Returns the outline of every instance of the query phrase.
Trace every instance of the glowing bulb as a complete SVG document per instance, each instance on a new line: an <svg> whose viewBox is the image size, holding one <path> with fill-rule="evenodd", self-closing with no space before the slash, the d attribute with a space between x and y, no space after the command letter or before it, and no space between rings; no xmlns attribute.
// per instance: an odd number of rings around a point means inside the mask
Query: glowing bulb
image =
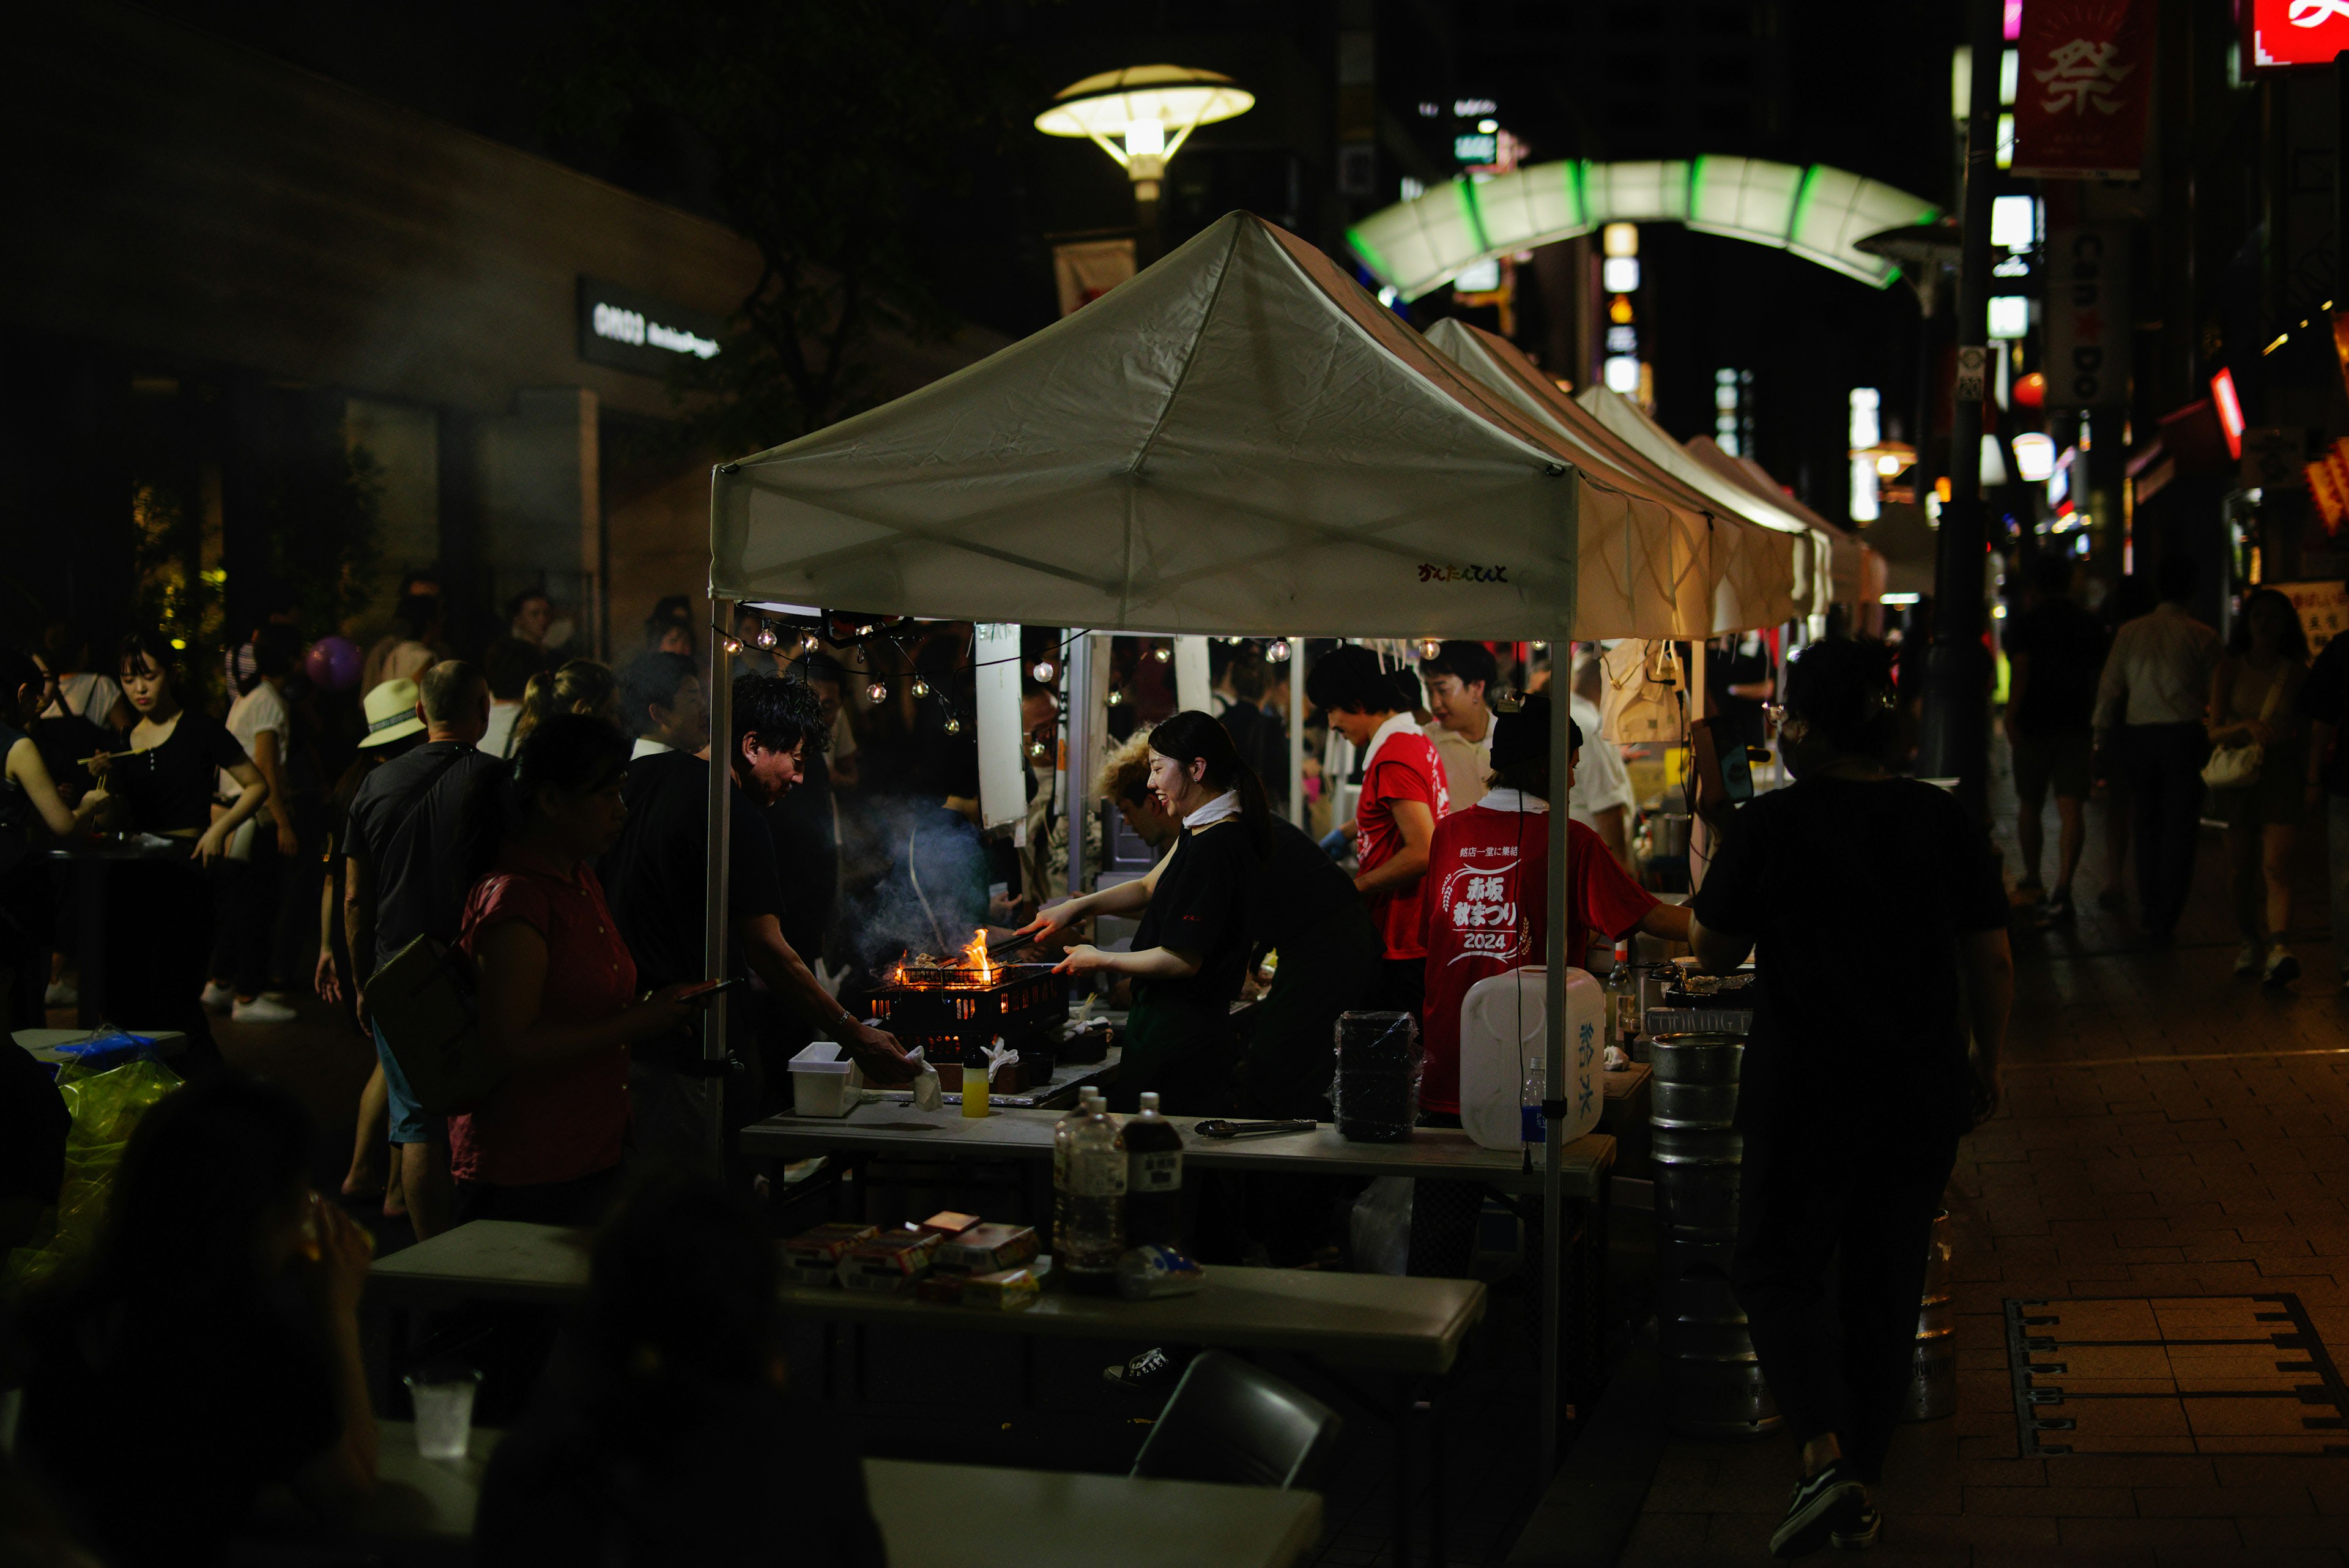
<svg viewBox="0 0 2349 1568"><path fill-rule="evenodd" d="M818 639L812 632L802 634L799 641L800 651L806 654L812 654L817 651L819 646Z"/></svg>
<svg viewBox="0 0 2349 1568"><path fill-rule="evenodd" d="M723 646L730 654L740 654L742 649L742 645L737 639L728 637L723 639Z"/></svg>
<svg viewBox="0 0 2349 1568"><path fill-rule="evenodd" d="M1124 695L1121 690L1113 687L1109 690L1106 699L1107 705L1113 706L1122 705L1124 701Z"/></svg>
<svg viewBox="0 0 2349 1568"><path fill-rule="evenodd" d="M1441 640L1430 638L1422 640L1419 647L1422 657L1426 659L1433 659L1441 656L1442 649Z"/></svg>
<svg viewBox="0 0 2349 1568"><path fill-rule="evenodd" d="M1154 649L1153 656L1157 662L1164 663L1170 661L1172 657L1172 649L1163 646Z"/></svg>
<svg viewBox="0 0 2349 1568"><path fill-rule="evenodd" d="M1053 680L1056 672L1054 665L1049 659L1040 659L1032 666L1031 674L1037 682L1048 684Z"/></svg>
<svg viewBox="0 0 2349 1568"><path fill-rule="evenodd" d="M1877 472L1881 476L1889 477L1896 475L1903 465L1901 458L1897 454L1887 452L1878 455L1876 461Z"/></svg>
<svg viewBox="0 0 2349 1568"><path fill-rule="evenodd" d="M886 700L888 693L887 686L883 680L876 680L867 684L866 692L868 699L876 703Z"/></svg>
<svg viewBox="0 0 2349 1568"><path fill-rule="evenodd" d="M943 728L948 735L960 734L962 728L962 723L958 716L949 714L944 721Z"/></svg>
<svg viewBox="0 0 2349 1568"><path fill-rule="evenodd" d="M754 634L753 640L758 647L763 649L771 649L776 647L778 639L777 635L772 626L762 622L758 631Z"/></svg>
<svg viewBox="0 0 2349 1568"><path fill-rule="evenodd" d="M1267 649L1267 659L1274 662L1287 661L1290 657L1290 645L1286 638L1275 639Z"/></svg>
<svg viewBox="0 0 2349 1568"><path fill-rule="evenodd" d="M1541 651L1547 649L1547 645L1545 641L1534 641L1529 646L1533 651Z"/></svg>
<svg viewBox="0 0 2349 1568"><path fill-rule="evenodd" d="M1038 741L1031 741L1028 748L1029 754L1032 757L1040 759L1047 754L1047 748L1043 742Z"/></svg>
<svg viewBox="0 0 2349 1568"><path fill-rule="evenodd" d="M917 676L911 684L912 694L917 699L928 697L931 693L931 688L926 680Z"/></svg>
<svg viewBox="0 0 2349 1568"><path fill-rule="evenodd" d="M858 637L869 637L874 630L874 625L866 624L859 627L857 632Z"/></svg>

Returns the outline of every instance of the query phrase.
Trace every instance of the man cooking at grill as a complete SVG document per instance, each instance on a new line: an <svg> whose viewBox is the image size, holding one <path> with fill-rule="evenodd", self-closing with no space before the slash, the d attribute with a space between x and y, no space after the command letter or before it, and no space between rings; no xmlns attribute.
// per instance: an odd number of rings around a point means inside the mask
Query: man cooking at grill
<svg viewBox="0 0 2349 1568"><path fill-rule="evenodd" d="M1252 912L1271 823L1261 784L1219 722L1205 713L1185 711L1151 731L1150 786L1167 814L1184 824L1172 849L1146 877L1046 908L1019 934L1047 940L1090 915L1141 913L1131 952L1111 952L1088 944L1076 946L1057 966L1060 973L1121 972L1136 981L1122 1064L1111 1094L1112 1110L1132 1112L1141 1091L1155 1091L1171 1115L1214 1115L1228 1109L1236 1049L1229 1012L1245 976L1252 939Z"/></svg>

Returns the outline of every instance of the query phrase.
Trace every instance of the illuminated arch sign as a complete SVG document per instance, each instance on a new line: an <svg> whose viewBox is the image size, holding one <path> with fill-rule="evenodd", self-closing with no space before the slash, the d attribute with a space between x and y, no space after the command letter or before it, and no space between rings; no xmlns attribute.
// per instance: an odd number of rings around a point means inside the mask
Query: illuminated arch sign
<svg viewBox="0 0 2349 1568"><path fill-rule="evenodd" d="M1368 216L1347 234L1350 245L1373 273L1405 298L1417 298L1480 261L1580 235L1609 222L1667 223L1782 248L1876 287L1888 286L1899 274L1893 263L1856 248L1856 241L1881 230L1928 222L1940 215L1933 204L1886 184L1825 165L1798 166L1733 156L1703 156L1692 160L1600 163L1569 161L1527 166L1485 179L1455 181Z"/></svg>

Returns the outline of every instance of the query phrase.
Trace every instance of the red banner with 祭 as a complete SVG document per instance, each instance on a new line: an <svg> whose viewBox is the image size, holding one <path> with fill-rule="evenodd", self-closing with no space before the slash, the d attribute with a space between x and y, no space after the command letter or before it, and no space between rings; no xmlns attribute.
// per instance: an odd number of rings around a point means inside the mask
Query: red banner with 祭
<svg viewBox="0 0 2349 1568"><path fill-rule="evenodd" d="M2142 166L2154 75L2155 0L2025 0L2019 31L2013 173L2051 178L2137 178Z"/></svg>

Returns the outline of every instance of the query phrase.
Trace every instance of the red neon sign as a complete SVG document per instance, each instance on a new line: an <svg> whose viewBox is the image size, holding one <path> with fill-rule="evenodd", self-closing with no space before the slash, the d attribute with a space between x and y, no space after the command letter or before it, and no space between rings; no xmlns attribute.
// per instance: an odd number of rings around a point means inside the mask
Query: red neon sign
<svg viewBox="0 0 2349 1568"><path fill-rule="evenodd" d="M2245 421L2230 369L2222 367L2209 380L2213 403L2225 436L2230 458L2240 459Z"/></svg>
<svg viewBox="0 0 2349 1568"><path fill-rule="evenodd" d="M2242 62L2245 72L2332 66L2337 53L2349 48L2349 8L2328 0L2241 0Z"/></svg>

